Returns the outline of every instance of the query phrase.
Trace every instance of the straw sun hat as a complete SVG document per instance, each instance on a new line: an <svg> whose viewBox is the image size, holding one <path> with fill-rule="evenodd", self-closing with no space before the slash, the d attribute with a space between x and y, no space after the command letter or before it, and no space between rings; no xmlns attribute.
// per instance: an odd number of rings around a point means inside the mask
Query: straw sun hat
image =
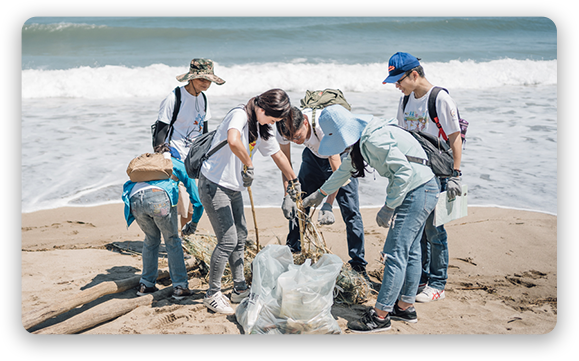
<svg viewBox="0 0 579 361"><path fill-rule="evenodd" d="M214 64L212 60L208 59L198 58L200 59L193 59L191 62L189 72L178 76L175 78L180 82L185 82L194 79L202 78L213 82L219 85L225 84L225 81L219 77L214 74Z"/></svg>

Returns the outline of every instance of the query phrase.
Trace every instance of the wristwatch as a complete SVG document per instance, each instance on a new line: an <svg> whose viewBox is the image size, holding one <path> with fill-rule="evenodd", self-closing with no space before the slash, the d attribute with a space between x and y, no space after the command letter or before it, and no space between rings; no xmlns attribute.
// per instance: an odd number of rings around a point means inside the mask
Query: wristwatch
<svg viewBox="0 0 579 361"><path fill-rule="evenodd" d="M462 176L461 170L454 169L452 175L452 177L455 177Z"/></svg>

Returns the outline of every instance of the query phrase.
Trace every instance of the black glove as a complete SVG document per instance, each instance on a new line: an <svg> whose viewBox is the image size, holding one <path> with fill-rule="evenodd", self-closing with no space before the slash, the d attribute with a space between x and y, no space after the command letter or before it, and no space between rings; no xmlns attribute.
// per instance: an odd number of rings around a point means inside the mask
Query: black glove
<svg viewBox="0 0 579 361"><path fill-rule="evenodd" d="M288 183L287 190L286 190L288 195L290 195L291 199L295 202L300 195L301 197L301 186L298 179L296 178L294 179L289 181Z"/></svg>
<svg viewBox="0 0 579 361"><path fill-rule="evenodd" d="M186 236L194 234L196 231L196 230L198 223L197 223L190 221L182 228L182 230L181 231L183 236Z"/></svg>

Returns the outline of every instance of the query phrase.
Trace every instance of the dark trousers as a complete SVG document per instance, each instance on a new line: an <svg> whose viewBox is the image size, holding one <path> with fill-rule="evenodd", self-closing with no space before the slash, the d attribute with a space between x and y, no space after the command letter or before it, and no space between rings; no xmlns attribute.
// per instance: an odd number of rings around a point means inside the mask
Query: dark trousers
<svg viewBox="0 0 579 361"><path fill-rule="evenodd" d="M351 259L349 262L353 269L357 270L364 269L367 263L364 258L365 253L364 246L364 234L362 218L359 208L358 183L358 179L350 178L351 182L347 185L340 188L336 197L343 219L346 225L348 249ZM320 188L323 184L333 173L328 159L320 158L316 156L306 147L302 154L302 163L299 171L298 178L303 192L305 192L304 198ZM289 233L287 237L286 244L291 248L292 252L300 252L301 250L299 227L297 217L289 221ZM305 208L305 212L309 213L309 208Z"/></svg>

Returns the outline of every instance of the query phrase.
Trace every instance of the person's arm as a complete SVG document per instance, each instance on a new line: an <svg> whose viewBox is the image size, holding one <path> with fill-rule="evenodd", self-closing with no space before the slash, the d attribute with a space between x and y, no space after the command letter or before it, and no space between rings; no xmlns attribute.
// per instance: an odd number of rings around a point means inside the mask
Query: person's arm
<svg viewBox="0 0 579 361"><path fill-rule="evenodd" d="M341 164L341 160L340 155L335 154L337 155L333 155L328 158L332 171L334 172L339 168ZM337 191L336 191L331 194L330 194L326 200L326 203L332 205L337 195Z"/></svg>
<svg viewBox="0 0 579 361"><path fill-rule="evenodd" d="M285 156L290 164L291 166L291 143L287 143L289 144L280 144L280 148L282 152ZM288 181L291 179L288 179L284 173L282 171L282 180L284 192L284 196L286 194L286 190L288 185Z"/></svg>
<svg viewBox="0 0 579 361"><path fill-rule="evenodd" d="M462 150L462 139L460 131L456 132L449 135L448 136L450 147L453 153L454 167L454 169L459 170L460 170Z"/></svg>
<svg viewBox="0 0 579 361"><path fill-rule="evenodd" d="M291 165L291 164L285 154L280 150L271 156L275 163L282 173L285 178L285 179L292 180L296 179L297 177Z"/></svg>
<svg viewBox="0 0 579 361"><path fill-rule="evenodd" d="M249 155L245 146L241 140L241 134L238 129L230 128L227 133L227 138L228 144L230 148L234 155L238 157L243 164L249 168L253 168L253 164L250 156Z"/></svg>

